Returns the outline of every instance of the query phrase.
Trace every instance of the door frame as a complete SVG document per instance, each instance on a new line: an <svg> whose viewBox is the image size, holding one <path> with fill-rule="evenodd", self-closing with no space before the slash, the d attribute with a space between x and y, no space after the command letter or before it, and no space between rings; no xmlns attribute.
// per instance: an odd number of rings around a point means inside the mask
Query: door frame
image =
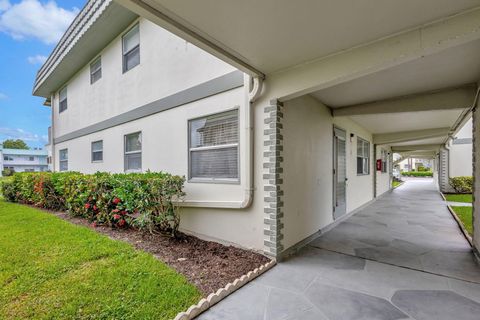
<svg viewBox="0 0 480 320"><path fill-rule="evenodd" d="M347 212L347 183L346 185L347 179L347 170L348 166L347 155L347 130L341 127L334 124L332 130L332 140L331 138L332 144L332 217L334 221L344 216ZM336 129L345 132L345 179L346 177L345 186L345 212L341 215L337 217L335 215L337 195L336 188L337 183L336 179L337 175L336 169L337 165L337 155L335 141L336 134L335 131Z"/></svg>

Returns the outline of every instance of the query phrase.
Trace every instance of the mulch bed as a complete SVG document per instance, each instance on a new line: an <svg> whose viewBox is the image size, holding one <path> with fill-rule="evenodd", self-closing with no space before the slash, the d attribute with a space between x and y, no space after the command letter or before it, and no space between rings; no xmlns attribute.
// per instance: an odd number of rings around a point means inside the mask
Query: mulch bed
<svg viewBox="0 0 480 320"><path fill-rule="evenodd" d="M227 246L214 242L202 240L196 237L180 234L179 239L175 239L168 236L130 229L114 229L104 226L93 227L84 219L72 217L66 213L52 212L57 216L72 223L88 227L115 240L125 241L131 244L136 248L150 253L183 275L202 292L205 297L252 270L270 261L267 257L257 253L231 246Z"/></svg>

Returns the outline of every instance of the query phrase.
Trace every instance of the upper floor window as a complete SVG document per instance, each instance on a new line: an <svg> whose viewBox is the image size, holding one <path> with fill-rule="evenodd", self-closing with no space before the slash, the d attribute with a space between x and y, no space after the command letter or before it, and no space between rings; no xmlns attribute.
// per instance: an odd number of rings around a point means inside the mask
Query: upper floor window
<svg viewBox="0 0 480 320"><path fill-rule="evenodd" d="M128 71L136 66L140 63L140 44L139 25L137 24L125 34L122 38L123 62L123 71L124 73Z"/></svg>
<svg viewBox="0 0 480 320"><path fill-rule="evenodd" d="M368 175L370 172L370 164L369 160L370 156L370 143L367 141L361 138L357 137L357 175Z"/></svg>
<svg viewBox="0 0 480 320"><path fill-rule="evenodd" d="M98 57L95 61L90 64L90 76L91 84L92 84L99 80L102 76L102 72L101 57Z"/></svg>
<svg viewBox="0 0 480 320"><path fill-rule="evenodd" d="M29 156L28 159L28 161L34 161L34 156Z"/></svg>
<svg viewBox="0 0 480 320"><path fill-rule="evenodd" d="M239 177L239 133L238 110L233 110L189 121L189 179L209 180L238 181Z"/></svg>
<svg viewBox="0 0 480 320"><path fill-rule="evenodd" d="M4 156L4 161L13 161L14 160L13 157L9 156Z"/></svg>
<svg viewBox="0 0 480 320"><path fill-rule="evenodd" d="M63 149L59 150L59 163L60 165L59 170L62 171L68 171L68 149Z"/></svg>
<svg viewBox="0 0 480 320"><path fill-rule="evenodd" d="M92 142L91 146L92 162L99 162L103 161L103 140L99 140L99 141Z"/></svg>
<svg viewBox="0 0 480 320"><path fill-rule="evenodd" d="M124 162L125 172L138 172L142 170L142 136L140 131L135 133L129 134L124 136L124 147L125 151L124 158Z"/></svg>
<svg viewBox="0 0 480 320"><path fill-rule="evenodd" d="M66 110L68 106L67 99L67 87L64 87L61 91L60 89L59 98L59 112L62 112Z"/></svg>

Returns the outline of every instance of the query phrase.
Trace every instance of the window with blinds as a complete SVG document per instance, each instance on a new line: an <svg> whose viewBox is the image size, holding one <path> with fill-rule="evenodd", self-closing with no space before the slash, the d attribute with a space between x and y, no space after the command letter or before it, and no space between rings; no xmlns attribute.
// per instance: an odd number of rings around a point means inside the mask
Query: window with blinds
<svg viewBox="0 0 480 320"><path fill-rule="evenodd" d="M91 156L92 162L99 162L103 161L103 140L99 140L99 141L92 142L91 147Z"/></svg>
<svg viewBox="0 0 480 320"><path fill-rule="evenodd" d="M128 71L136 66L140 64L140 44L139 25L137 24L125 34L122 38L123 63L123 71L124 73Z"/></svg>
<svg viewBox="0 0 480 320"><path fill-rule="evenodd" d="M91 84L92 84L99 80L102 76L102 72L101 57L98 57L90 66L90 76Z"/></svg>
<svg viewBox="0 0 480 320"><path fill-rule="evenodd" d="M59 150L59 170L62 171L68 171L68 149L63 149Z"/></svg>
<svg viewBox="0 0 480 320"><path fill-rule="evenodd" d="M65 87L60 91L59 96L59 111L60 113L66 110L67 110L68 106L67 93L67 87Z"/></svg>
<svg viewBox="0 0 480 320"><path fill-rule="evenodd" d="M189 121L189 178L193 180L197 179L202 180L238 181L239 177L239 131L238 110L225 112Z"/></svg>
<svg viewBox="0 0 480 320"><path fill-rule="evenodd" d="M368 175L370 172L370 166L369 162L370 152L370 143L367 141L361 138L357 137L357 175Z"/></svg>
<svg viewBox="0 0 480 320"><path fill-rule="evenodd" d="M141 132L137 132L131 134L125 135L125 140L124 145L125 151L124 160L125 172L140 172L142 169L142 139Z"/></svg>

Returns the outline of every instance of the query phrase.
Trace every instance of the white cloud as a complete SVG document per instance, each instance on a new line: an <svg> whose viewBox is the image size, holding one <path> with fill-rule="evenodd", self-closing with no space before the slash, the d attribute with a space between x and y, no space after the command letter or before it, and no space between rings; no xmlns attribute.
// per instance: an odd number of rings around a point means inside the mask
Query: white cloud
<svg viewBox="0 0 480 320"><path fill-rule="evenodd" d="M10 8L11 6L9 2L9 0L0 0L0 12L4 11Z"/></svg>
<svg viewBox="0 0 480 320"><path fill-rule="evenodd" d="M31 56L27 58L27 59L30 64L38 64L42 65L47 59L47 57L42 55L34 55L36 56Z"/></svg>
<svg viewBox="0 0 480 320"><path fill-rule="evenodd" d="M4 100L8 98L9 97L5 94L1 92L0 93L0 100Z"/></svg>
<svg viewBox="0 0 480 320"><path fill-rule="evenodd" d="M29 132L19 128L14 128L0 127L0 136L2 141L6 139L21 139L25 141L26 142L38 142L44 144L48 142L48 136L35 134L36 133Z"/></svg>
<svg viewBox="0 0 480 320"><path fill-rule="evenodd" d="M28 38L35 38L47 44L55 44L61 37L72 21L79 12L79 8L73 8L69 10L59 7L54 0L43 3L38 0L23 0L17 4L12 4L7 0L0 0L0 31L5 32L15 39L21 40Z"/></svg>

